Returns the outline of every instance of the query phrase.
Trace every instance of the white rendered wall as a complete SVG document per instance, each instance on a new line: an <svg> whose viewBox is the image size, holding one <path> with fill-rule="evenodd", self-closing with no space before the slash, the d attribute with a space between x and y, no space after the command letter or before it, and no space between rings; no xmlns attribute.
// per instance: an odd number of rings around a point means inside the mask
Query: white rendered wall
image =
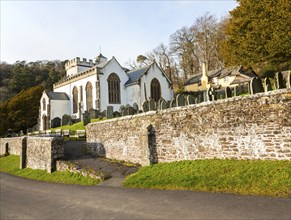
<svg viewBox="0 0 291 220"><path fill-rule="evenodd" d="M70 101L68 100L51 100L51 120L57 117L60 117L58 118L62 119L62 116L66 114L69 115L71 115L70 106Z"/></svg>
<svg viewBox="0 0 291 220"><path fill-rule="evenodd" d="M86 70L90 68L91 68L93 67L79 66L73 66L75 67L70 67L72 68L68 69L66 74L67 76L71 76L77 74Z"/></svg>
<svg viewBox="0 0 291 220"><path fill-rule="evenodd" d="M142 77L141 78L141 100L142 104L145 100L144 87L145 84L146 88L146 95L148 100L151 96L151 91L150 84L151 86L151 81L155 78L159 81L161 88L161 97L165 99L165 100L169 100L173 99L173 91L169 82L166 77L167 76L164 76L159 67L154 63L149 69L147 73Z"/></svg>
<svg viewBox="0 0 291 220"><path fill-rule="evenodd" d="M114 57L101 71L103 74L99 75L100 85L100 111L102 111L107 110L107 106L113 106L114 111L119 111L121 105L126 105L127 103L127 94L126 89L124 85L128 80L128 76L124 71L117 61L116 61ZM111 73L114 73L118 75L120 80L120 98L121 103L119 104L109 104L108 89L108 83L107 79Z"/></svg>
<svg viewBox="0 0 291 220"><path fill-rule="evenodd" d="M132 106L133 106L134 103L138 104L140 110L142 105L141 98L141 90L139 85L137 84L136 84L126 87L127 93L127 104L128 104Z"/></svg>
<svg viewBox="0 0 291 220"><path fill-rule="evenodd" d="M78 119L79 113L80 112L73 114L73 94L72 96L73 88L76 86L78 90L78 103L81 102L80 91L80 86L82 86L83 101L82 102L82 112L80 113L84 113L87 109L86 102L86 86L87 82L91 82L92 86L92 94L93 108L96 109L96 103L95 105L96 95L96 89L97 75L94 74L94 75L87 77L58 88L54 89L54 92L65 92L68 96L70 100L70 109L71 115L75 115Z"/></svg>

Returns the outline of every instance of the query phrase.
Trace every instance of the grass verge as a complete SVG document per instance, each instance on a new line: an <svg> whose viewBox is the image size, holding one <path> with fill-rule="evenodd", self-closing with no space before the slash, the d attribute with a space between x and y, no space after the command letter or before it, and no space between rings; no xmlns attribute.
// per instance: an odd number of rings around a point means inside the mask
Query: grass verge
<svg viewBox="0 0 291 220"><path fill-rule="evenodd" d="M19 166L20 160L19 156L13 155L8 155L10 156L2 157L0 159L0 171L24 178L30 179L47 182L61 183L66 184L88 185L95 185L99 183L100 181L89 177L85 177L80 174L74 174L67 171L65 172L61 172L57 171L50 174L48 173L44 170L36 170L28 168L23 169L19 169Z"/></svg>
<svg viewBox="0 0 291 220"><path fill-rule="evenodd" d="M220 192L248 195L254 195L280 197L287 197L290 195L291 187L291 179L290 175L291 171L291 161L271 161L237 160L224 160L214 159L212 160L204 160L184 161L168 163L162 163L150 166L142 167L138 172L127 177L123 184L125 187L163 189L172 190L190 190L197 191Z"/></svg>

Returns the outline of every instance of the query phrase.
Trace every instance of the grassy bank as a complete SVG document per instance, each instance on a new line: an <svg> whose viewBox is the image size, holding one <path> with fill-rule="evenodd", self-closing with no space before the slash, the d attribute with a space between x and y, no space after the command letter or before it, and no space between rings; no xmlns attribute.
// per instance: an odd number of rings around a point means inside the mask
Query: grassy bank
<svg viewBox="0 0 291 220"><path fill-rule="evenodd" d="M80 130L86 130L86 128L83 123L84 122L80 122L70 125L66 125L59 127L50 129L53 131L57 130L55 129L69 130L75 132L73 131ZM96 122L101 121L106 119L104 118L102 119L92 119L90 120L91 124L92 122Z"/></svg>
<svg viewBox="0 0 291 220"><path fill-rule="evenodd" d="M281 197L288 197L291 190L291 161L261 161L239 160L221 160L216 159L212 160L180 161L181 162L164 163L143 167L136 173L126 178L124 186L128 187L141 188L165 189L174 190L184 190L203 191L232 193L248 195L255 195Z"/></svg>
<svg viewBox="0 0 291 220"><path fill-rule="evenodd" d="M50 174L48 173L44 170L35 170L28 168L22 169L24 170L19 169L19 166L20 160L19 156L11 155L8 156L0 158L0 171L24 178L36 180L41 181L59 183L69 184L88 185L95 185L99 183L99 180L94 179L87 177L83 177L83 176L79 174L75 174L68 172L54 172Z"/></svg>

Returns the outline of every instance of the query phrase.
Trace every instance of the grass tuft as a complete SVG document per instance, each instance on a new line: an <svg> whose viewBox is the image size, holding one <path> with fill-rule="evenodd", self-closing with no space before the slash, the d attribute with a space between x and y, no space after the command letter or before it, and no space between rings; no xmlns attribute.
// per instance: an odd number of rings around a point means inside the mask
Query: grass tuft
<svg viewBox="0 0 291 220"><path fill-rule="evenodd" d="M215 159L211 160L202 160L184 161L168 163L162 163L154 165L142 167L138 172L127 177L124 183L125 187L163 189L172 190L188 190L199 191L222 192L249 195L254 195L280 197L288 197L291 189L291 179L290 175L291 171L291 161L276 161L242 160L224 160Z"/></svg>
<svg viewBox="0 0 291 220"><path fill-rule="evenodd" d="M80 174L75 174L68 171L64 172L57 171L50 174L48 173L44 170L36 170L28 168L23 169L19 169L19 166L20 160L19 156L13 155L8 155L10 156L2 157L0 159L0 171L24 178L36 180L41 181L59 183L67 184L88 185L95 185L99 183L101 181L89 177L85 177Z"/></svg>

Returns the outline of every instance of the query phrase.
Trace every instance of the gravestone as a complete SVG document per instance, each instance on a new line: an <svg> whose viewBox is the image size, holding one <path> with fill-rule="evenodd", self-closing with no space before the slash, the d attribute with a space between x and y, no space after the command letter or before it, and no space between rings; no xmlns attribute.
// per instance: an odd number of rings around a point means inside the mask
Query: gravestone
<svg viewBox="0 0 291 220"><path fill-rule="evenodd" d="M157 106L155 100L154 99L150 99L149 102L149 111L153 111L157 110Z"/></svg>
<svg viewBox="0 0 291 220"><path fill-rule="evenodd" d="M185 98L183 94L178 94L176 98L176 103L177 101L176 106L185 106L185 102L186 102Z"/></svg>
<svg viewBox="0 0 291 220"><path fill-rule="evenodd" d="M242 85L240 85L236 87L236 96L240 96L242 93Z"/></svg>
<svg viewBox="0 0 291 220"><path fill-rule="evenodd" d="M113 106L107 106L106 117L108 119L113 118L113 114L114 110L113 112Z"/></svg>
<svg viewBox="0 0 291 220"><path fill-rule="evenodd" d="M85 111L85 113L83 113L83 125L85 126L90 123L90 115L88 111Z"/></svg>
<svg viewBox="0 0 291 220"><path fill-rule="evenodd" d="M101 111L98 118L101 119L106 117L106 111L105 109L102 113Z"/></svg>
<svg viewBox="0 0 291 220"><path fill-rule="evenodd" d="M160 105L160 109L163 110L168 108L168 105L167 101L163 100L162 101Z"/></svg>
<svg viewBox="0 0 291 220"><path fill-rule="evenodd" d="M62 126L67 125L71 125L72 123L72 117L69 115L66 114L62 116Z"/></svg>
<svg viewBox="0 0 291 220"><path fill-rule="evenodd" d="M143 105L142 103L143 111L144 112L148 112L149 110L149 105L148 101L144 101Z"/></svg>
<svg viewBox="0 0 291 220"><path fill-rule="evenodd" d="M99 117L99 110L98 110L91 108L89 110L90 119L94 119Z"/></svg>
<svg viewBox="0 0 291 220"><path fill-rule="evenodd" d="M121 116L120 112L116 111L113 113L113 117L116 118Z"/></svg>
<svg viewBox="0 0 291 220"><path fill-rule="evenodd" d="M190 105L195 104L195 99L193 95L188 95L187 98L187 105Z"/></svg>
<svg viewBox="0 0 291 220"><path fill-rule="evenodd" d="M135 113L135 111L133 107L131 106L129 106L127 107L128 111L128 115L134 115Z"/></svg>
<svg viewBox="0 0 291 220"><path fill-rule="evenodd" d="M250 85L251 90L251 94L254 94L264 92L264 90L261 79L259 77L256 77L252 78Z"/></svg>
<svg viewBox="0 0 291 220"><path fill-rule="evenodd" d="M139 112L139 108L137 103L133 103L134 114L137 114Z"/></svg>
<svg viewBox="0 0 291 220"><path fill-rule="evenodd" d="M276 89L281 89L286 88L286 83L284 79L283 74L281 72L277 72L275 76L276 82Z"/></svg>
<svg viewBox="0 0 291 220"><path fill-rule="evenodd" d="M161 110L162 108L161 107L161 103L165 100L162 98L160 98L157 103L157 110Z"/></svg>
<svg viewBox="0 0 291 220"><path fill-rule="evenodd" d="M214 91L216 92L216 95L217 99L225 99L226 97L225 89L222 89Z"/></svg>
<svg viewBox="0 0 291 220"><path fill-rule="evenodd" d="M123 105L121 105L119 110L120 112L120 113L125 110L125 106Z"/></svg>
<svg viewBox="0 0 291 220"><path fill-rule="evenodd" d="M122 116L126 116L129 115L129 110L130 109L126 108L122 111Z"/></svg>
<svg viewBox="0 0 291 220"><path fill-rule="evenodd" d="M174 100L171 100L170 104L170 108L177 107L176 104L176 99L172 99Z"/></svg>
<svg viewBox="0 0 291 220"><path fill-rule="evenodd" d="M265 78L264 81L264 90L265 92L273 90L272 89L271 82L269 78Z"/></svg>
<svg viewBox="0 0 291 220"><path fill-rule="evenodd" d="M208 101L212 101L216 100L216 92L214 88L212 87L210 87L207 91L207 95L206 93L208 100L206 101L210 100Z"/></svg>
<svg viewBox="0 0 291 220"><path fill-rule="evenodd" d="M232 97L232 92L231 88L227 87L225 89L225 94L226 98L228 98Z"/></svg>
<svg viewBox="0 0 291 220"><path fill-rule="evenodd" d="M54 128L62 126L61 125L61 118L57 117L51 120L51 128Z"/></svg>
<svg viewBox="0 0 291 220"><path fill-rule="evenodd" d="M291 87L291 71L289 71L287 77L287 88L290 89Z"/></svg>

